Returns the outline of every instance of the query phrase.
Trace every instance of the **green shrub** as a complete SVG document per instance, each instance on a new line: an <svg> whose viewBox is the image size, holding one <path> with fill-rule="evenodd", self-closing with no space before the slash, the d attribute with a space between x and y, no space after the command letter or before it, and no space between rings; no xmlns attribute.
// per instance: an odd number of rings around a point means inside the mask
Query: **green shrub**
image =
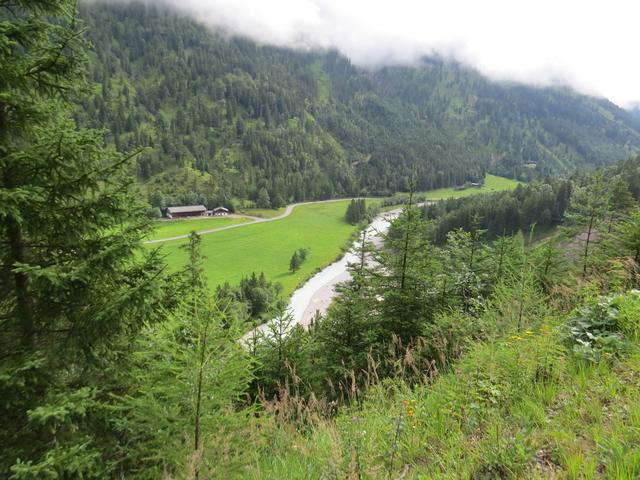
<svg viewBox="0 0 640 480"><path fill-rule="evenodd" d="M469 347L474 341L482 337L483 332L483 328L481 320L474 316L465 314L456 310L444 312L436 315L432 322L426 324L423 328L423 336L425 340L426 352L430 358L435 359L439 367L443 368L459 358Z"/></svg>
<svg viewBox="0 0 640 480"><path fill-rule="evenodd" d="M633 290L623 295L618 295L614 297L612 303L619 312L617 320L621 332L629 339L640 340L640 290Z"/></svg>
<svg viewBox="0 0 640 480"><path fill-rule="evenodd" d="M147 216L152 219L157 219L162 218L162 212L160 208L158 207L150 207L147 211Z"/></svg>
<svg viewBox="0 0 640 480"><path fill-rule="evenodd" d="M626 351L628 346L623 334L638 334L638 314L640 310L640 300L637 293L631 293L622 295L611 295L601 297L591 304L577 309L567 322L563 332L564 343L580 357L591 362L598 363L604 358L618 357Z"/></svg>

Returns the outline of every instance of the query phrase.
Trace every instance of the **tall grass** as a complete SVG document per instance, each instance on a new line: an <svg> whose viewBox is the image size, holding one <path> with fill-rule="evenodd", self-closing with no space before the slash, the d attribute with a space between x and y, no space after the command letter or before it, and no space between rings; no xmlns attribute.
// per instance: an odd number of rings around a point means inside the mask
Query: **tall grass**
<svg viewBox="0 0 640 480"><path fill-rule="evenodd" d="M390 342L382 358L371 355L365 372L347 371L335 387L337 394L335 402L299 395L296 373L292 370L275 398L261 398L262 420L258 431L252 433L268 439L263 448L254 450L239 478L344 478L355 479L378 478L478 478L639 478L640 472L640 350L635 342L629 354L619 359L594 364L574 355L565 345L560 334L566 314L528 317L526 330L477 341L461 349L458 360L442 364L432 352L433 345L423 341L403 346L397 338Z"/></svg>

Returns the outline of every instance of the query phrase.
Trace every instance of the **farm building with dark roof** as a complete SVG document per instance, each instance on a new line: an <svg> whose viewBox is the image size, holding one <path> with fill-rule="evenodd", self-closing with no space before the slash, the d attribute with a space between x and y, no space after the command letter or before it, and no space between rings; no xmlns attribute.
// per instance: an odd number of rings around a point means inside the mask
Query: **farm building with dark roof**
<svg viewBox="0 0 640 480"><path fill-rule="evenodd" d="M203 216L206 214L207 210L204 205L193 205L189 206L178 206L168 207L166 210L166 214L167 218L175 218L186 217Z"/></svg>

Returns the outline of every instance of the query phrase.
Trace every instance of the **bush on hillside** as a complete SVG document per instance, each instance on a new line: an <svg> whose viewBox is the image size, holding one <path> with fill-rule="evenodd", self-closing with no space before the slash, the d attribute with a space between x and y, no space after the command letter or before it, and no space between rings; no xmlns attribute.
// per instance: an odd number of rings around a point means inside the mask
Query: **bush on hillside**
<svg viewBox="0 0 640 480"><path fill-rule="evenodd" d="M565 344L572 349L574 353L588 361L595 363L607 358L618 357L626 352L628 348L625 336L637 336L638 328L638 313L640 313L640 298L637 292L631 292L627 294L603 296L590 304L577 309L568 320L563 331L563 339Z"/></svg>

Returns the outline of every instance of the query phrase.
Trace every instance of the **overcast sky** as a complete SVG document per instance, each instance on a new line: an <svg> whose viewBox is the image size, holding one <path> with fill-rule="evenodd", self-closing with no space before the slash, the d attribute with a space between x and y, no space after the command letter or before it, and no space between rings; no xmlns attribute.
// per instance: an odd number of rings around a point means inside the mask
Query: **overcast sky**
<svg viewBox="0 0 640 480"><path fill-rule="evenodd" d="M265 43L296 48L336 48L360 66L409 63L426 54L438 54L451 57L476 68L491 78L513 80L537 85L568 84L584 93L603 96L625 107L640 100L640 0L322 0L147 0L159 3L168 3L203 23Z"/></svg>

